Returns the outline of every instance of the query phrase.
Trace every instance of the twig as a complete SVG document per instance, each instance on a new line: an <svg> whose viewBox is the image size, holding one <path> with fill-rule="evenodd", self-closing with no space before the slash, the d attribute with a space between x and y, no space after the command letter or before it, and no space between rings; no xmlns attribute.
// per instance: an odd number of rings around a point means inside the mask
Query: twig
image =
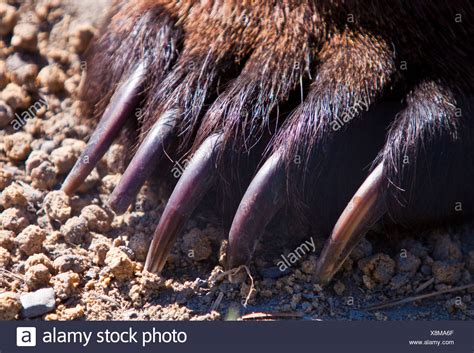
<svg viewBox="0 0 474 353"><path fill-rule="evenodd" d="M419 286L415 291L417 293L418 293L425 289L429 286L434 282L434 277L432 277L432 278Z"/></svg>
<svg viewBox="0 0 474 353"><path fill-rule="evenodd" d="M255 291L254 280L250 272L249 268L245 265L240 265L242 266L225 271L220 270L220 272L213 279L209 279L209 282L214 283L215 283L223 279L225 276L230 275L235 275L241 271L239 270L245 269L246 272L250 279L251 283L250 289L246 298L243 304L244 307L246 307L251 297L253 291Z"/></svg>
<svg viewBox="0 0 474 353"><path fill-rule="evenodd" d="M277 312L273 313L267 312L269 313L263 312L255 312L242 316L241 319L244 320L270 320L275 319L290 318L302 318L304 314L297 312L293 313L287 312Z"/></svg>
<svg viewBox="0 0 474 353"><path fill-rule="evenodd" d="M218 295L218 296L211 306L210 310L211 312L217 310L224 296L224 293L222 292L221 291Z"/></svg>
<svg viewBox="0 0 474 353"><path fill-rule="evenodd" d="M407 298L399 300L392 301L367 307L365 310L378 310L383 308L395 306L408 303L414 301L428 298L443 294L459 291L467 289L474 287L474 283L470 284L453 288L447 289L442 290L426 294L414 296Z"/></svg>

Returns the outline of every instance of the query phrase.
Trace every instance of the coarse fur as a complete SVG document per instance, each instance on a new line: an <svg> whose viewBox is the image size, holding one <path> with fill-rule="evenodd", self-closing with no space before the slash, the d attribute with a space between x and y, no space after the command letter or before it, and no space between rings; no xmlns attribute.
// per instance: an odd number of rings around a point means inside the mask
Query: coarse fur
<svg viewBox="0 0 474 353"><path fill-rule="evenodd" d="M410 227L440 224L472 219L474 212L473 46L468 44L474 37L474 6L470 0L398 0L244 1L222 0L190 1L141 0L137 1L117 1L97 43L92 48L88 62L88 81L83 97L96 107L97 117L102 114L114 91L139 62L146 62L148 74L144 82L141 109L135 120L141 141L156 121L169 110L178 116L177 159L191 154L211 135L218 132L224 135L218 166L225 200L235 207L259 165L274 151L284 151L287 176L287 212L290 218L312 231L327 235L347 203L374 165L383 161L387 192L385 222Z"/></svg>

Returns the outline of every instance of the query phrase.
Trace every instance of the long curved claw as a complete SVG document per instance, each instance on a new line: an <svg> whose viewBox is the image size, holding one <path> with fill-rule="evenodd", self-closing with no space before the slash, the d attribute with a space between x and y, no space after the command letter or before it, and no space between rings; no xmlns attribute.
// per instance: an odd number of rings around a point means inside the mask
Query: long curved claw
<svg viewBox="0 0 474 353"><path fill-rule="evenodd" d="M156 230L148 252L145 264L145 269L150 272L160 272L162 269L171 250L175 240L181 231L184 225L209 189L215 180L215 164L217 155L219 151L219 146L222 140L222 134L214 134L206 139L193 156L170 197Z"/></svg>
<svg viewBox="0 0 474 353"><path fill-rule="evenodd" d="M386 207L384 203L385 197L383 171L383 163L380 163L371 173L357 191L341 215L336 224L329 239L326 242L323 250L316 266L316 270L314 276L314 280L319 283L328 283L343 264L345 260L352 250L365 235L372 225L380 219L386 212Z"/></svg>
<svg viewBox="0 0 474 353"><path fill-rule="evenodd" d="M146 136L122 177L120 181L109 198L108 202L112 209L118 214L124 213L138 193L139 190L151 173L165 157L166 153L166 147L170 145L176 123L174 112L170 111L163 114Z"/></svg>
<svg viewBox="0 0 474 353"><path fill-rule="evenodd" d="M250 184L240 204L230 229L228 251L227 249L228 268L234 268L247 263L251 258L258 238L263 232L267 225L278 211L283 207L285 200L285 195L286 175L282 160L282 154L276 151L264 164L260 169Z"/></svg>
<svg viewBox="0 0 474 353"><path fill-rule="evenodd" d="M71 194L79 187L108 149L129 117L133 114L133 111L139 103L140 92L146 72L146 66L143 61L136 68L125 82L115 93L103 116L91 137L85 149L62 185L62 189L66 194Z"/></svg>

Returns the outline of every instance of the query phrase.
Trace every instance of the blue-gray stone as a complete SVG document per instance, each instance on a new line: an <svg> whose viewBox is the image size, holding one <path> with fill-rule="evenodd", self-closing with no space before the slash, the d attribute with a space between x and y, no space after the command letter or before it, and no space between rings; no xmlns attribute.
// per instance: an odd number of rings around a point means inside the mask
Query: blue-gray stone
<svg viewBox="0 0 474 353"><path fill-rule="evenodd" d="M25 318L31 318L43 315L54 310L55 308L55 296L53 288L43 288L33 292L29 293L25 293L20 296L20 300L22 305L22 316Z"/></svg>

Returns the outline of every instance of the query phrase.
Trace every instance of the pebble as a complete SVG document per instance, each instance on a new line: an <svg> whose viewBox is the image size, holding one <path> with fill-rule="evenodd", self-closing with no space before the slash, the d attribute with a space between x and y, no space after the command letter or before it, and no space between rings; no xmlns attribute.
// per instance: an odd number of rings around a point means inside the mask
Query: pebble
<svg viewBox="0 0 474 353"><path fill-rule="evenodd" d="M82 183L77 190L80 193L86 193L96 186L100 180L100 178L99 173L98 173L96 168L95 167Z"/></svg>
<svg viewBox="0 0 474 353"><path fill-rule="evenodd" d="M50 159L55 166L58 174L63 174L67 173L71 170L75 163L78 157L78 153L76 149L72 146L62 146L52 151L51 156L50 154Z"/></svg>
<svg viewBox="0 0 474 353"><path fill-rule="evenodd" d="M1 36L5 36L11 33L17 22L18 18L18 14L15 7L12 6L5 3L0 3L0 34Z"/></svg>
<svg viewBox="0 0 474 353"><path fill-rule="evenodd" d="M11 260L11 256L10 252L6 249L2 247L0 247L0 268L2 268L6 269L9 264L10 264Z"/></svg>
<svg viewBox="0 0 474 353"><path fill-rule="evenodd" d="M4 101L0 99L0 128L4 128L8 126L12 120L13 120L14 116L13 112L9 105Z"/></svg>
<svg viewBox="0 0 474 353"><path fill-rule="evenodd" d="M12 320L16 319L21 309L20 297L17 293L13 292L4 292L0 294L0 321L8 320Z"/></svg>
<svg viewBox="0 0 474 353"><path fill-rule="evenodd" d="M50 161L45 161L40 163L40 165L36 167L31 170L31 174L32 186L38 189L43 190L50 190L57 182L56 168L54 166Z"/></svg>
<svg viewBox="0 0 474 353"><path fill-rule="evenodd" d="M26 90L20 86L14 83L9 83L0 93L0 99L6 103L13 111L24 110L28 109L31 103L31 98Z"/></svg>
<svg viewBox="0 0 474 353"><path fill-rule="evenodd" d="M420 259L409 252L407 252L402 256L401 254L397 259L397 268L400 272L409 273L409 274L414 275L417 271L421 264L421 260Z"/></svg>
<svg viewBox="0 0 474 353"><path fill-rule="evenodd" d="M86 235L88 232L87 220L82 217L75 216L67 220L65 224L61 228L61 232L63 235L66 242L77 245L83 243Z"/></svg>
<svg viewBox="0 0 474 353"><path fill-rule="evenodd" d="M0 247L3 247L4 249L11 250L13 249L14 243L15 233L11 231L7 230L0 230Z"/></svg>
<svg viewBox="0 0 474 353"><path fill-rule="evenodd" d="M205 233L197 228L194 228L188 233L184 235L183 240L182 246L182 250L187 256L193 260L198 261L202 261L207 259L211 256L212 252L211 245L209 240Z"/></svg>
<svg viewBox="0 0 474 353"><path fill-rule="evenodd" d="M128 280L133 276L135 268L134 263L130 259L124 252L117 248L113 247L108 251L105 259L105 263L110 269L115 278L120 281L124 281Z"/></svg>
<svg viewBox="0 0 474 353"><path fill-rule="evenodd" d="M35 290L42 287L48 285L51 275L49 269L45 265L41 264L36 264L29 267L25 274L24 279L26 284L30 290Z"/></svg>
<svg viewBox="0 0 474 353"><path fill-rule="evenodd" d="M439 261L454 260L462 260L462 254L460 245L460 241L453 241L451 237L447 234L443 234L435 237L435 242L432 256L435 260Z"/></svg>
<svg viewBox="0 0 474 353"><path fill-rule="evenodd" d="M29 225L15 238L15 242L20 250L24 253L29 256L38 253L42 252L42 246L43 242L46 238L46 231L35 225Z"/></svg>
<svg viewBox="0 0 474 353"><path fill-rule="evenodd" d="M435 282L437 283L454 284L461 279L463 264L461 263L449 261L435 261L432 267L433 274L435 278Z"/></svg>
<svg viewBox="0 0 474 353"><path fill-rule="evenodd" d="M350 258L355 261L359 261L361 259L371 256L373 252L373 248L371 243L366 239L364 237L357 245L352 251L350 255Z"/></svg>
<svg viewBox="0 0 474 353"><path fill-rule="evenodd" d="M346 287L341 281L337 281L334 285L333 290L334 288L335 293L340 296L343 294L346 288Z"/></svg>
<svg viewBox="0 0 474 353"><path fill-rule="evenodd" d="M136 233L131 236L131 237L128 244L129 248L132 250L135 255L135 259L138 261L145 261L147 254L150 241L149 237L148 237L143 233Z"/></svg>
<svg viewBox="0 0 474 353"><path fill-rule="evenodd" d="M77 53L81 54L86 50L95 34L96 30L90 23L86 23L78 26L71 35L69 39L70 44L74 48Z"/></svg>
<svg viewBox="0 0 474 353"><path fill-rule="evenodd" d="M51 278L51 282L53 285L56 296L62 300L66 299L73 295L80 282L80 278L78 274L71 271L61 273Z"/></svg>
<svg viewBox="0 0 474 353"><path fill-rule="evenodd" d="M55 294L53 288L43 288L33 292L29 293L25 293L20 296L20 299L22 307L21 313L24 318L32 318L40 316L54 310L56 306L55 301Z"/></svg>
<svg viewBox="0 0 474 353"><path fill-rule="evenodd" d="M4 141L4 146L7 157L11 160L16 161L22 161L26 160L31 150L31 143L33 139L31 135L27 133L23 132L18 132L11 135L5 136Z"/></svg>
<svg viewBox="0 0 474 353"><path fill-rule="evenodd" d="M81 273L85 270L88 265L88 261L84 256L76 255L62 255L54 260L53 265L57 272L59 273L71 271L77 273Z"/></svg>
<svg viewBox="0 0 474 353"><path fill-rule="evenodd" d="M28 63L23 65L12 71L10 76L12 81L20 86L26 86L30 88L34 86L38 72L38 66L35 64Z"/></svg>
<svg viewBox="0 0 474 353"><path fill-rule="evenodd" d="M25 207L28 203L28 202L25 196L24 189L19 185L14 183L9 186L2 191L0 198L0 203L4 208L17 207L15 206L21 207Z"/></svg>
<svg viewBox="0 0 474 353"><path fill-rule="evenodd" d="M53 93L61 93L64 89L64 84L66 80L66 76L63 70L56 64L53 64L43 67L38 74L37 78L41 86L47 89L48 92Z"/></svg>
<svg viewBox="0 0 474 353"><path fill-rule="evenodd" d="M13 30L13 36L11 40L11 45L17 50L22 50L30 52L34 52L37 51L38 45L38 33L39 29L38 25L31 23L22 23L16 25Z"/></svg>
<svg viewBox="0 0 474 353"><path fill-rule="evenodd" d="M0 164L0 189L5 189L12 181L13 177L13 173L11 171L5 170L7 169L3 167L3 164Z"/></svg>
<svg viewBox="0 0 474 353"><path fill-rule="evenodd" d="M62 223L66 221L71 215L71 209L69 196L62 191L52 191L46 195L43 205L45 209L47 216L51 219Z"/></svg>
<svg viewBox="0 0 474 353"><path fill-rule="evenodd" d="M3 229L12 231L16 233L20 232L28 226L29 222L25 213L25 212L20 209L16 208L9 208L5 210L0 214L0 225Z"/></svg>
<svg viewBox="0 0 474 353"><path fill-rule="evenodd" d="M112 216L100 207L96 205L90 205L83 208L81 212L81 215L87 222L89 230L101 233L107 232L110 228L112 221Z"/></svg>
<svg viewBox="0 0 474 353"><path fill-rule="evenodd" d="M54 273L54 269L53 264L49 258L44 254L36 254L32 255L26 260L25 265L25 269L27 270L31 267L39 264L43 265L47 267L50 273Z"/></svg>
<svg viewBox="0 0 474 353"><path fill-rule="evenodd" d="M373 280L377 283L384 284L388 283L393 276L395 272L395 261L385 254L379 253L370 257L359 260L358 265L359 269L361 269L365 276L366 276Z"/></svg>

